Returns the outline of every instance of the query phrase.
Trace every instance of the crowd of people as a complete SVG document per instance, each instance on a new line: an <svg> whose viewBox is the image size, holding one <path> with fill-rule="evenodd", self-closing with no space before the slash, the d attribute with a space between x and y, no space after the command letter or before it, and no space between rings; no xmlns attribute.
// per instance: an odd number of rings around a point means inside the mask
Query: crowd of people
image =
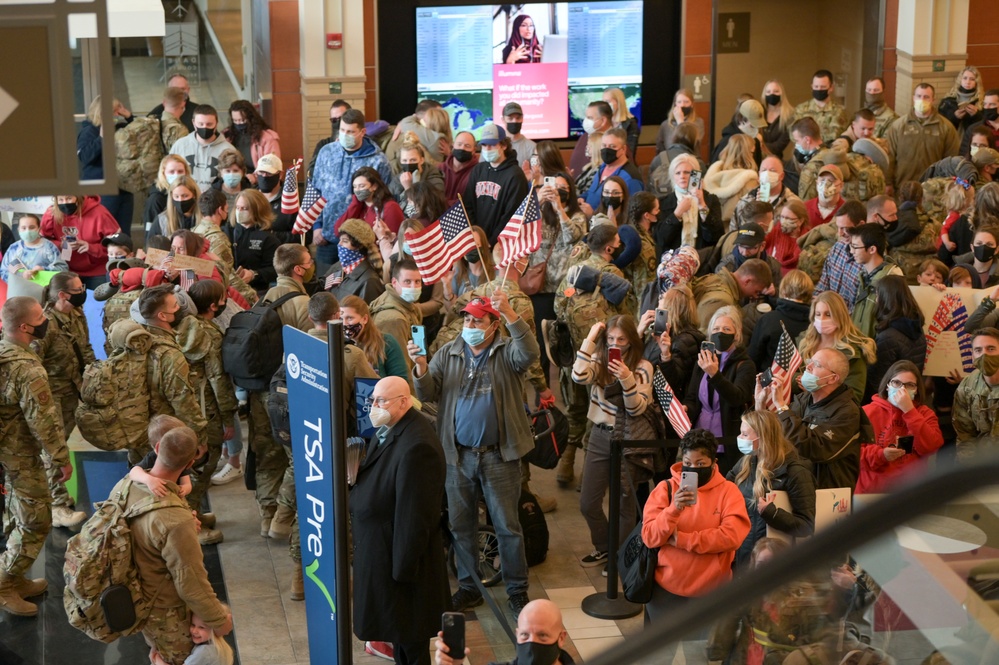
<svg viewBox="0 0 999 665"><path fill-rule="evenodd" d="M556 144L523 136L523 109L513 101L479 134L456 132L441 105L426 99L394 128L337 99L330 107L331 136L322 140L302 174L327 205L304 234L282 196L287 166L278 137L251 103L237 99L225 114L190 100L186 78L174 75L154 116L176 136L143 189L102 198L60 194L43 215L22 214L0 263L4 281L52 273L43 301L14 296L3 305L0 350L0 461L7 476L9 537L0 562L0 608L31 617L46 582L25 577L51 526L75 527L87 519L63 487L73 472L66 447L95 355L83 307L89 297L104 302L105 351L113 358L143 357L131 398L147 403L142 437L128 445L133 496L177 494L191 510L149 512L134 533L143 588L167 586L144 629L153 661L182 665L196 645L231 629L231 616L210 591L199 545L221 542L224 517L202 512L209 487L246 478L259 507L261 537L290 540L291 598L304 598L290 443L276 416L269 382L247 382L223 359L224 333L237 312L269 302L283 323L325 340L327 321L341 320L347 341L347 378L380 378L368 406L374 436L352 497L355 561L356 632L371 651L399 662L426 662L425 640L437 630L432 610L466 611L484 602L475 582L480 501L496 533L503 582L536 663L567 662L558 610L530 603L528 565L517 506L531 476L523 457L535 447L529 412L560 403L569 422L567 445L555 472L562 487L576 484L592 547L580 566L603 566L612 555L604 505L613 439L680 439L680 455L625 450L618 543L639 523L646 546L659 548L655 590L646 612L654 620L777 552L767 533L806 536L814 529L816 489L880 493L923 472L943 449L969 455L996 431L994 402L999 398L999 183L999 89L984 89L977 69L968 66L940 102L932 85L916 85L911 110L900 116L886 105L883 79L866 82L864 106L851 115L837 102L831 73L816 71L810 100L793 106L779 80L767 81L760 96L743 95L706 164L707 138L689 90L676 91L647 170L636 164L638 125L617 88L591 103L568 164ZM927 378L925 320L915 289L992 288L964 325L974 370ZM439 281L425 282L409 242L459 200L473 229L474 245ZM541 247L506 267L499 235L530 191L540 202ZM759 626L753 613L709 641L713 660L728 658ZM448 601L438 519L443 501L456 548L457 588ZM80 134L81 168L94 168L84 144L100 143L101 119L92 115ZM691 426L680 428L663 399L660 375ZM842 589L869 583L861 571L843 570L832 581ZM131 227L132 194L144 194L140 242ZM115 132L141 123L116 102ZM797 373L774 372L794 350L802 362ZM179 256L201 259L206 272L177 266ZM537 496L544 511L556 509L554 497ZM455 660L440 641L438 663ZM397 524L387 543L381 524ZM680 480L696 475L697 492Z"/></svg>

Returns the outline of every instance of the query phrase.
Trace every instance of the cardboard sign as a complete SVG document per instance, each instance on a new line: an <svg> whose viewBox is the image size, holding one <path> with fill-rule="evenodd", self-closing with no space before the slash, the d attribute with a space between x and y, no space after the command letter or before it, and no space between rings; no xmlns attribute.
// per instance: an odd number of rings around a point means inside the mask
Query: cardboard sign
<svg viewBox="0 0 999 665"><path fill-rule="evenodd" d="M939 292L935 288L911 285L910 289L923 314L927 345L926 357L923 372L923 376L948 376L953 369L963 374L972 371L971 345L972 339L965 331L965 323L992 289L949 288Z"/></svg>
<svg viewBox="0 0 999 665"><path fill-rule="evenodd" d="M212 277L216 268L215 263L210 260L176 254L172 258L172 267L176 270L193 270L195 274L201 277ZM146 253L146 263L155 268L160 268L164 259L170 256L170 253L164 250L154 249L149 249Z"/></svg>

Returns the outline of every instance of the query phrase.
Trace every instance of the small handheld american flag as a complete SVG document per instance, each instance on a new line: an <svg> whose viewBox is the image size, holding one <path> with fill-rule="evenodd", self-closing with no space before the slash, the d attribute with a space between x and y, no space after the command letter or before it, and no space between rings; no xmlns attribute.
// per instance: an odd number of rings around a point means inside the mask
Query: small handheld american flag
<svg viewBox="0 0 999 665"><path fill-rule="evenodd" d="M653 374L653 388L654 394L662 409L677 435L682 438L691 428L691 423L684 408L676 398L674 393L661 371L657 367Z"/></svg>
<svg viewBox="0 0 999 665"><path fill-rule="evenodd" d="M290 215L299 212L299 199L297 175L303 161L302 158L297 158L286 172L284 185L282 190L281 209L282 213Z"/></svg>
<svg viewBox="0 0 999 665"><path fill-rule="evenodd" d="M541 214L536 192L532 185L531 189L499 236L499 241L503 249L503 260L499 266L505 267L537 250L540 246L542 241L542 233Z"/></svg>
<svg viewBox="0 0 999 665"><path fill-rule="evenodd" d="M327 201L314 186L311 180L309 179L292 233L298 235L304 234L310 231L326 205Z"/></svg>
<svg viewBox="0 0 999 665"><path fill-rule="evenodd" d="M453 205L435 222L417 234L406 233L406 238L425 284L436 283L453 265L456 261L477 247L461 201Z"/></svg>
<svg viewBox="0 0 999 665"><path fill-rule="evenodd" d="M790 401L791 385L791 380L803 360L791 337L781 321L783 331L781 335L770 371L779 390L782 404L786 404ZM765 407L770 411L775 408L769 392L766 395Z"/></svg>
<svg viewBox="0 0 999 665"><path fill-rule="evenodd" d="M179 271L179 282L181 287L184 291L188 291L192 285L198 281L194 270L186 269Z"/></svg>

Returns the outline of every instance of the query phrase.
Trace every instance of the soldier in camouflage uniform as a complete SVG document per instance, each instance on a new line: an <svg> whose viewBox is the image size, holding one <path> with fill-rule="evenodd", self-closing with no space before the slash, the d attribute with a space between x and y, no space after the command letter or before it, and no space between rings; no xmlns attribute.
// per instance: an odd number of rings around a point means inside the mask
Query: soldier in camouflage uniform
<svg viewBox="0 0 999 665"><path fill-rule="evenodd" d="M873 113L875 117L874 137L883 139L888 128L898 117L897 113L886 104L884 97L884 81L879 76L866 81L865 92L865 107Z"/></svg>
<svg viewBox="0 0 999 665"><path fill-rule="evenodd" d="M176 340L174 326L179 325L181 316L180 305L171 285L161 285L143 290L138 300L139 311L145 322L143 326L152 336L154 342L147 356L147 382L150 394L150 413L174 415L195 431L201 444L207 447L207 421L203 415L190 376L190 366Z"/></svg>
<svg viewBox="0 0 999 665"><path fill-rule="evenodd" d="M89 330L82 306L86 299L86 291L78 275L67 271L54 275L49 285L45 311L49 324L45 337L32 343L32 350L40 357L48 375L50 389L57 408L61 413L64 437L67 442L76 425L75 412L79 400L85 366L97 361L89 340ZM52 524L57 527L73 527L86 520L86 512L73 510L74 502L60 480L61 473L58 468L51 466L46 471L52 500Z"/></svg>
<svg viewBox="0 0 999 665"><path fill-rule="evenodd" d="M208 457L206 463L192 470L192 492L186 497L192 509L198 511L204 526L198 538L203 545L222 541L221 531L205 527L205 523L213 524L213 516L200 515L201 504L221 455L222 442L233 437L233 422L239 407L232 381L222 368L222 331L213 321L215 315L225 309L226 292L221 283L213 280L201 280L190 287L189 294L198 311L197 317L185 317L176 330L177 341L189 365L189 376L207 424Z"/></svg>
<svg viewBox="0 0 999 665"><path fill-rule="evenodd" d="M628 211L629 225L636 229L641 242L641 249L638 257L622 269L625 277L631 283L635 294L642 294L646 285L655 279L659 261L656 254L655 241L651 235L651 226L658 220L660 212L660 205L655 196L647 192L637 192L630 198ZM638 316L638 312L634 311L633 315Z"/></svg>
<svg viewBox="0 0 999 665"><path fill-rule="evenodd" d="M593 322L604 321L614 314L632 314L638 308L633 291L617 308L600 296L594 297L590 294L577 294L566 277L560 284L556 292L555 309L557 316L568 324L574 347L577 353ZM574 463L576 447L583 447L589 422L586 416L590 401L588 388L571 380L571 368L560 368L560 387L566 407L569 424L569 441L557 468L557 481L564 486L574 479ZM580 265L623 278L623 273L609 261L619 252L622 245L615 225L599 224L594 226L581 244L574 248L569 261L570 265ZM588 258L582 258L588 252Z"/></svg>
<svg viewBox="0 0 999 665"><path fill-rule="evenodd" d="M953 424L956 434L958 457L966 459L974 454L977 448L994 447L999 433L999 357L999 330L992 328L981 328L975 332L972 342L972 354L976 369L963 378L953 398Z"/></svg>
<svg viewBox="0 0 999 665"><path fill-rule="evenodd" d="M257 302L258 298L256 291L240 278L233 268L234 264L231 241L222 228L226 223L228 208L226 196L220 191L211 188L201 194L198 201L200 220L193 230L208 241L210 253L218 257L216 264L220 273L225 277L226 282L242 295L251 306Z"/></svg>
<svg viewBox="0 0 999 665"><path fill-rule="evenodd" d="M845 131L849 123L849 119L845 110L841 105L832 100L834 86L831 73L826 70L820 70L815 73L812 82L812 91L813 99L800 103L795 109L794 121L806 117L812 117L818 124L821 130L822 140L825 144L830 144Z"/></svg>
<svg viewBox="0 0 999 665"><path fill-rule="evenodd" d="M28 347L32 339L44 339L48 322L38 302L28 297L14 297L7 300L0 311L4 334L0 344L0 463L5 473L11 529L6 550L0 557L0 608L14 615L31 616L37 615L37 606L24 599L42 594L48 586L44 579L29 580L25 576L39 553L51 527L50 496L42 454L43 449L50 465L61 469L60 482L69 480L73 472L65 442L60 414L51 393L46 373L39 359Z"/></svg>

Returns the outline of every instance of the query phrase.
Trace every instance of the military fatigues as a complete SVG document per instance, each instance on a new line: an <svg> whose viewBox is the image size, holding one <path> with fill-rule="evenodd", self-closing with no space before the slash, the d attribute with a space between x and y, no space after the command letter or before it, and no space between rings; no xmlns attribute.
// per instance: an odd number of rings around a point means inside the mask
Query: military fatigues
<svg viewBox="0 0 999 665"><path fill-rule="evenodd" d="M223 333L214 322L195 317L185 317L176 331L178 343L189 365L189 379L195 391L201 414L207 423L208 460L203 466L192 471L193 488L187 499L192 509L200 511L202 499L207 491L220 456L226 425L233 422L238 407L238 403L230 377L223 369L221 350Z"/></svg>
<svg viewBox="0 0 999 665"><path fill-rule="evenodd" d="M251 306L257 302L258 298L256 291L237 275L233 267L234 263L231 240L221 228L210 221L202 219L194 228L193 232L203 236L209 243L209 252L218 258L215 263L226 284L232 287L243 296Z"/></svg>
<svg viewBox="0 0 999 665"><path fill-rule="evenodd" d="M147 383L150 393L150 414L162 414L173 415L182 421L198 435L199 444L207 445L207 422L202 414L190 376L190 366L175 338L174 333L155 326L146 325L142 327L152 335L153 344L147 356Z"/></svg>
<svg viewBox="0 0 999 665"><path fill-rule="evenodd" d="M966 376L957 388L953 401L953 424L957 437L958 458L967 458L975 453L976 448L994 445L999 434L999 420L996 416L999 411L999 386L991 386L986 382L980 369L975 369L972 373Z"/></svg>
<svg viewBox="0 0 999 665"><path fill-rule="evenodd" d="M48 376L50 390L57 409L61 414L64 440L68 440L76 425L75 411L78 404L84 367L96 361L89 339L89 331L83 311L75 309L65 314L58 311L51 302L44 310L50 322L45 338L32 343L31 348L39 356ZM62 470L51 464L46 472L50 491L54 506L72 507L74 503L61 480Z"/></svg>
<svg viewBox="0 0 999 665"><path fill-rule="evenodd" d="M0 572L13 576L23 576L29 569L40 551L51 528L50 495L41 454L43 450L49 458L49 464L60 469L70 463L61 418L51 393L46 373L39 358L30 350L4 338L0 343L0 433L0 462L6 475L9 513L12 525L5 552L0 557Z"/></svg>
<svg viewBox="0 0 999 665"><path fill-rule="evenodd" d="M130 319L130 308L142 292L142 288L137 287L125 292L120 290L112 296L105 302L103 311L102 326L106 340L104 346L106 354L109 357L113 350L110 341L109 331L113 323L125 319Z"/></svg>
<svg viewBox="0 0 999 665"><path fill-rule="evenodd" d="M897 113L887 105L884 105L877 110L871 109L875 116L875 121L874 136L878 138L884 138L889 126L899 117Z"/></svg>
<svg viewBox="0 0 999 665"><path fill-rule="evenodd" d="M639 256L628 265L623 270L626 279L631 282L634 293L639 294L643 293L645 286L656 278L656 271L659 263L656 255L655 242L651 235L642 229L638 229L642 244ZM640 315L637 310L632 312L636 317Z"/></svg>
<svg viewBox="0 0 999 665"><path fill-rule="evenodd" d="M812 117L820 127L822 142L826 144L830 144L845 131L849 123L848 117L844 108L832 100L828 100L824 108L820 107L814 98L797 105L795 109L794 122L804 117Z"/></svg>

